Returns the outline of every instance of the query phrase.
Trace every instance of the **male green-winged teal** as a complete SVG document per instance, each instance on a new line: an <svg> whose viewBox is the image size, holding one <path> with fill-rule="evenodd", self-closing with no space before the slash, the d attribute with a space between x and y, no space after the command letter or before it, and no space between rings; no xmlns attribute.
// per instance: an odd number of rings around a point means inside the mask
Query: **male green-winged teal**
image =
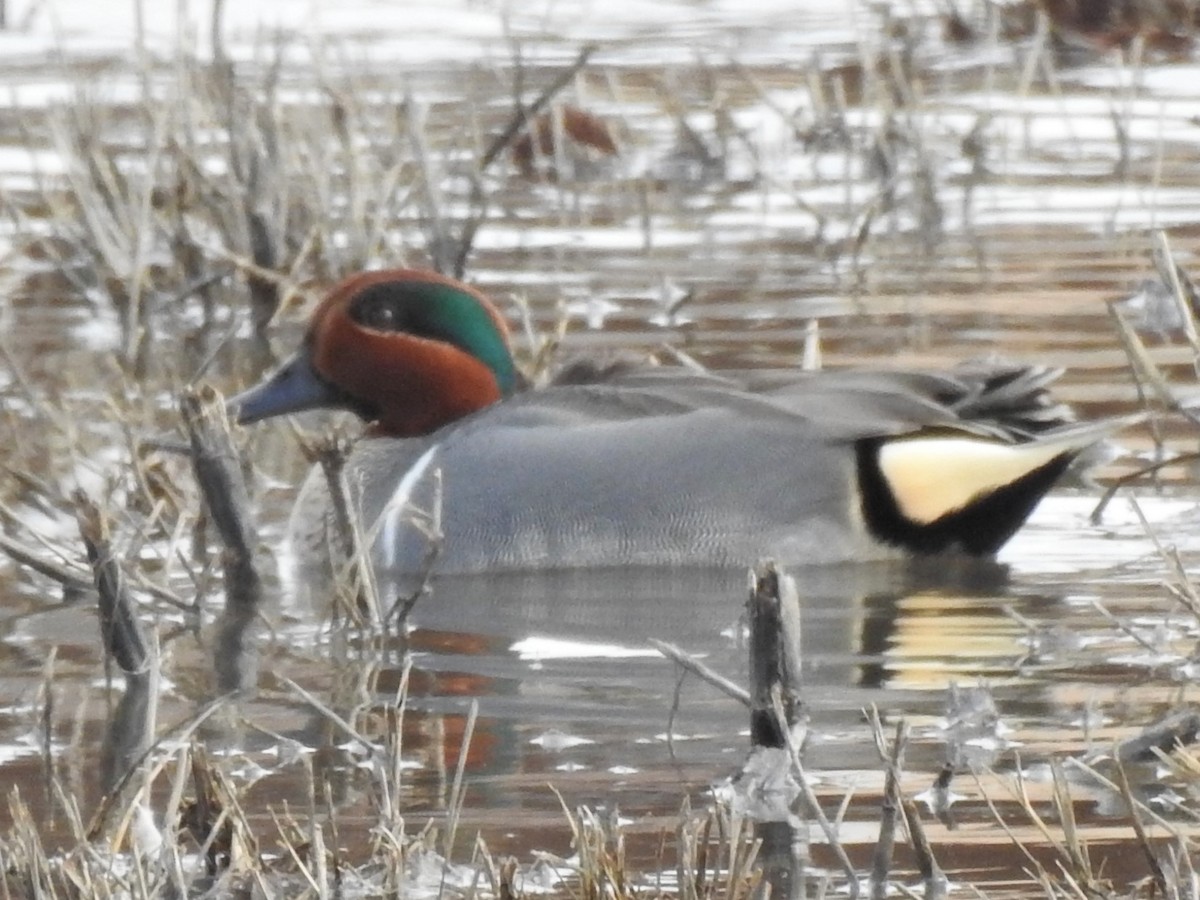
<svg viewBox="0 0 1200 900"><path fill-rule="evenodd" d="M775 371L711 374L677 366L569 366L551 385L527 389L512 359L505 322L483 293L433 272L401 269L361 273L338 284L315 310L302 349L272 376L229 402L240 423L318 407L350 409L371 424L352 454L346 471L378 566L405 572L421 566L428 539L411 521L412 506L428 509L439 493L442 544L437 571L464 572L642 565L744 565L766 555L796 566L955 552L991 556L1010 538L1072 460L1098 437L1097 429L1070 425L1045 392L1056 371L1007 363L977 363L944 372ZM313 471L301 490L290 529L303 559L328 552L331 515L323 477Z"/></svg>

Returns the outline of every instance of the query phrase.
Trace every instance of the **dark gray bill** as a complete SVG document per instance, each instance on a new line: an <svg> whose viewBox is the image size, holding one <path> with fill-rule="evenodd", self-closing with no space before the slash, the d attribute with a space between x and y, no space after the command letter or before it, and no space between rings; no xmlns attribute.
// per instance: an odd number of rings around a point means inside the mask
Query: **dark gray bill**
<svg viewBox="0 0 1200 900"><path fill-rule="evenodd" d="M227 400L227 412L240 424L248 424L275 416L317 408L346 407L346 399L340 392L317 374L306 349L302 349L262 382Z"/></svg>

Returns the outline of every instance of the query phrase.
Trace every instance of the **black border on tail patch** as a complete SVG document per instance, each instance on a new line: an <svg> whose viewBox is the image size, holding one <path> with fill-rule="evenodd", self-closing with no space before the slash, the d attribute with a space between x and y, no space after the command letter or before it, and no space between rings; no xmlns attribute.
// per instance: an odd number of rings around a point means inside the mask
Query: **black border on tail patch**
<svg viewBox="0 0 1200 900"><path fill-rule="evenodd" d="M856 445L857 471L862 515L870 532L877 540L922 554L933 554L956 548L976 556L995 554L1022 525L1038 503L1068 467L1079 451L1067 450L1018 479L972 501L961 509L947 514L928 524L915 523L901 512L879 465L879 453L886 440L877 438L859 441Z"/></svg>

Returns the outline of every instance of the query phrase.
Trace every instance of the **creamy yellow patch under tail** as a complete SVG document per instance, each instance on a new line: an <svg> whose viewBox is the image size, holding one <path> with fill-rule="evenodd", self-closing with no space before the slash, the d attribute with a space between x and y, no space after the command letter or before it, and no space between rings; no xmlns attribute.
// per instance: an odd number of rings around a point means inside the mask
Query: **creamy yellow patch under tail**
<svg viewBox="0 0 1200 900"><path fill-rule="evenodd" d="M878 465L899 510L911 522L922 525L932 523L946 515L963 509L975 500L1015 482L1064 454L1077 452L1082 448L1078 437L1021 444L1006 444L969 436L904 439L885 443L879 448Z"/></svg>

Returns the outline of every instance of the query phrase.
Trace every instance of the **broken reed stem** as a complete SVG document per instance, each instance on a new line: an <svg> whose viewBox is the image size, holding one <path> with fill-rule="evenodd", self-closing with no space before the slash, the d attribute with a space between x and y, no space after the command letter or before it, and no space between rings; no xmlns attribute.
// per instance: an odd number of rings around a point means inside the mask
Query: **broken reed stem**
<svg viewBox="0 0 1200 900"><path fill-rule="evenodd" d="M193 470L203 496L205 507L216 528L224 550L223 558L228 604L239 609L256 611L262 596L262 583L254 559L254 549L257 543L255 524L250 512L250 498L221 396L211 387L206 385L185 390L179 404L191 445Z"/></svg>
<svg viewBox="0 0 1200 900"><path fill-rule="evenodd" d="M223 400L213 387L203 385L186 389L180 401L180 408L191 446L193 469L211 519L216 527L223 546L229 551L241 557L250 558L257 540L253 520L249 514L249 495L240 465L239 455L234 446Z"/></svg>
<svg viewBox="0 0 1200 900"><path fill-rule="evenodd" d="M1197 842L1185 832L1181 832L1167 819L1158 813L1145 802L1133 798L1133 803L1142 816L1156 826L1163 829L1181 841L1185 842L1190 852L1194 852ZM1078 769L1095 782L1113 793L1120 793L1119 785L1106 776L1095 767L1087 762L1073 757L1069 757L1064 760L1064 764Z"/></svg>
<svg viewBox="0 0 1200 900"><path fill-rule="evenodd" d="M40 730L40 748L42 759L42 785L45 807L51 811L55 809L53 802L58 776L54 747L54 728L56 697L54 683L57 648L52 648L42 668Z"/></svg>
<svg viewBox="0 0 1200 900"><path fill-rule="evenodd" d="M351 441L342 433L329 432L302 448L307 460L320 466L330 495L330 503L334 518L334 539L339 542L338 550L345 559L355 559L359 554L359 533L356 527L348 483L345 477L345 467L351 447Z"/></svg>
<svg viewBox="0 0 1200 900"><path fill-rule="evenodd" d="M1117 334L1130 365L1143 406L1147 406L1144 388L1148 386L1156 398L1168 409L1184 417L1195 425L1200 426L1200 416L1189 406L1177 398L1167 378L1153 360L1140 337L1117 304L1109 302L1108 311L1116 326ZM1161 449L1161 438L1155 433L1156 442Z"/></svg>
<svg viewBox="0 0 1200 900"><path fill-rule="evenodd" d="M450 247L449 231L443 212L445 205L442 201L441 192L445 178L443 174L434 170L430 152L423 129L423 122L419 120L417 103L411 98L406 98L404 106L407 112L405 118L408 129L408 140L417 169L421 173L419 183L425 209L426 243L434 269L445 273L450 266L445 256ZM455 258L464 259L468 252L461 241ZM473 231L469 223L464 233L463 241L473 238ZM472 184L472 201L477 191L482 198L482 189ZM486 212L481 205L478 214L481 219ZM452 274L462 277L456 266Z"/></svg>
<svg viewBox="0 0 1200 900"><path fill-rule="evenodd" d="M404 832L404 808L401 797L404 783L404 717L413 665L411 655L405 654L399 685L394 694L386 721L387 725L384 742L385 756L384 769L385 775L380 786L384 797L381 806L384 828L393 832Z"/></svg>
<svg viewBox="0 0 1200 900"><path fill-rule="evenodd" d="M257 535L250 509L250 498L222 397L209 386L187 388L180 400L180 410L189 437L193 470L204 500L204 506L224 548L221 555L226 597L225 607L218 622L214 648L214 660L218 685L224 692L250 689L256 681L253 648L248 630L263 600L263 583L254 558Z"/></svg>
<svg viewBox="0 0 1200 900"><path fill-rule="evenodd" d="M226 697L218 697L207 704L190 718L169 728L141 752L140 756L131 762L122 776L110 787L94 813L86 828L85 837L89 842L97 839L116 811L118 801L130 787L134 779L153 755L169 746L175 746L188 739L213 715L225 705ZM145 776L146 783L152 782L169 763L170 755L165 753ZM178 808L178 798L174 798L169 808Z"/></svg>
<svg viewBox="0 0 1200 900"><path fill-rule="evenodd" d="M369 755L374 756L379 753L380 749L376 744L365 736L353 725L329 706L295 682L285 676L279 675L279 680L282 684L311 706L329 722L340 730L348 737L358 743Z"/></svg>
<svg viewBox="0 0 1200 900"><path fill-rule="evenodd" d="M795 581L770 560L763 560L751 570L748 610L750 639L749 653L751 684L751 738L755 747L781 748L787 751L803 803L812 817L816 819L847 878L850 897L854 900L859 896L860 887L855 869L838 837L836 829L822 810L819 800L808 781L800 753L805 737L806 720L800 693L802 664L800 638L800 603Z"/></svg>
<svg viewBox="0 0 1200 900"><path fill-rule="evenodd" d="M448 860L451 856L466 796L465 785L466 766L469 759L472 740L478 717L478 699L472 699L459 748L459 753L448 805L448 817L443 854Z"/></svg>
<svg viewBox="0 0 1200 900"><path fill-rule="evenodd" d="M98 593L102 642L107 656L115 661L124 673L131 674L146 672L150 655L126 585L122 570L113 551L107 517L83 490L76 490L72 496L76 506L76 515L81 537L84 543Z"/></svg>
<svg viewBox="0 0 1200 900"><path fill-rule="evenodd" d="M1053 790L1052 795L1053 805L1062 835L1062 845L1072 869L1071 874L1089 886L1095 886L1098 881L1098 874L1093 869L1087 848L1080 836L1068 780L1061 764L1058 760L1051 760L1050 764Z"/></svg>
<svg viewBox="0 0 1200 900"><path fill-rule="evenodd" d="M790 741L798 746L803 744L804 714L801 692L802 665L799 599L794 580L779 570L773 561L766 560L759 563L752 572L747 607L749 623L749 664L751 684L751 739L754 746L785 747ZM783 708L782 721L775 714L776 698ZM788 736L781 731L780 727L786 728Z"/></svg>

